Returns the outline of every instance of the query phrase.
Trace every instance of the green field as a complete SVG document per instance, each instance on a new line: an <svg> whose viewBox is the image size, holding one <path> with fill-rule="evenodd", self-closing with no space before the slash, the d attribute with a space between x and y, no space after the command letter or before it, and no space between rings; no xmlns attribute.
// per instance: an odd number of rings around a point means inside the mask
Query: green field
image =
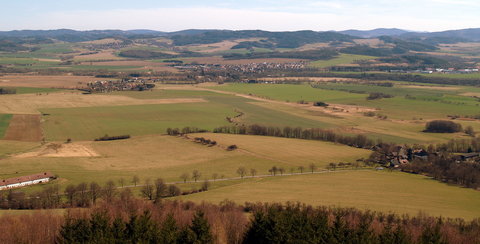
<svg viewBox="0 0 480 244"><path fill-rule="evenodd" d="M80 140L90 140L105 135L121 135L125 134L138 135L165 133L167 128L180 128L188 126L211 130L217 127L229 125L225 117L232 117L239 114L235 111L240 111L246 114L238 121L249 124L258 123L263 125L280 126L322 127L323 128L334 126L328 123L306 118L276 110L266 109L253 103L250 99L204 91L164 90L155 90L151 92L126 92L126 96L137 98L141 97L150 99L161 98L177 98L194 97L207 99L207 103L197 103L146 105L98 107L63 108L41 109L42 113L50 115L45 116L44 131L48 140L65 140L69 138Z"/></svg>
<svg viewBox="0 0 480 244"><path fill-rule="evenodd" d="M106 134L111 135L122 135L126 134L135 135L140 135L164 133L167 128L184 127L188 126L202 128L211 130L215 127L229 124L224 117L235 115L234 111L227 106L219 104L195 104L190 104L143 105L125 106L97 107L72 108L62 109L43 109L42 113L51 114L44 117L46 121L44 125L47 140L65 140L69 138L76 140L91 140L102 136Z"/></svg>
<svg viewBox="0 0 480 244"><path fill-rule="evenodd" d="M396 172L351 171L349 172L342 172L296 176L274 177L265 178L216 189L209 191L180 198L200 202L205 200L218 203L226 199L232 200L238 203L262 201L260 202L295 202L300 201L304 203L315 205L329 205L347 207L353 207L378 211L415 215L421 212L431 215L449 217L459 217L471 220L480 217L480 194L475 190L446 185L422 176Z"/></svg>
<svg viewBox="0 0 480 244"><path fill-rule="evenodd" d="M296 102L301 100L308 101L321 101L333 103L347 103L356 99L364 99L368 95L362 94L351 94L347 92L339 91L316 89L312 88L310 85L270 84L243 84L236 83L222 86L212 87L212 89L246 94L250 94L264 98L283 101Z"/></svg>
<svg viewBox="0 0 480 244"><path fill-rule="evenodd" d="M3 138L7 128L8 128L10 120L11 120L12 116L11 114L0 114L0 139Z"/></svg>
<svg viewBox="0 0 480 244"><path fill-rule="evenodd" d="M33 149L41 145L40 144L40 143L31 142L27 142L13 141L0 140L0 158L2 158L8 155L13 154L25 152ZM7 172L0 171L0 178L2 177L1 174L5 174Z"/></svg>
<svg viewBox="0 0 480 244"><path fill-rule="evenodd" d="M357 61L369 60L377 58L378 57L362 55L344 54L340 54L340 56L334 58L329 60L321 60L315 61L310 63L310 66L316 68L324 68L345 64L351 64L356 62Z"/></svg>
<svg viewBox="0 0 480 244"><path fill-rule="evenodd" d="M213 87L213 89L254 95L260 97L282 101L296 102L302 100L311 102L316 101L321 101L329 103L337 103L349 105L356 105L379 109L380 113L392 118L409 120L413 118L433 119L436 118L445 118L449 115L478 115L480 103L476 98L459 95L456 93L463 92L465 88L459 86L457 90L439 90L435 87L415 88L409 88L405 85L401 86L385 87L363 84L322 83L317 85L320 88L313 88L309 85L262 84L231 84L224 86ZM391 98L375 100L367 100L368 93L374 92L380 92L395 96Z"/></svg>

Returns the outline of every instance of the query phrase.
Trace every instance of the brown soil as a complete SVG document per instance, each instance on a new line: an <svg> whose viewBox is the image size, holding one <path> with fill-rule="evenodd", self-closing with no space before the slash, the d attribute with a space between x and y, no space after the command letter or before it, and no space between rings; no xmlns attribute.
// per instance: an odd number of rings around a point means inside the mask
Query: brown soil
<svg viewBox="0 0 480 244"><path fill-rule="evenodd" d="M57 76L21 75L8 75L4 76L0 76L0 86L15 87L26 87L49 88L78 88L85 87L87 83L98 80L99 79L92 76Z"/></svg>
<svg viewBox="0 0 480 244"><path fill-rule="evenodd" d="M6 131L4 139L6 140L29 141L41 141L43 137L41 127L41 115L35 115L25 114L23 115L14 115L10 122L9 126Z"/></svg>

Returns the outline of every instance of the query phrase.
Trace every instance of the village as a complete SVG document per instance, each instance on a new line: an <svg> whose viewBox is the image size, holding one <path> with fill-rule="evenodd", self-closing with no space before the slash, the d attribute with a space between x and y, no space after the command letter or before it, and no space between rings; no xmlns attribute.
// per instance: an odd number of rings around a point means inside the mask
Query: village
<svg viewBox="0 0 480 244"><path fill-rule="evenodd" d="M425 68L427 69L407 70L389 70L390 73L413 73L432 74L436 73L447 74L464 74L477 73L479 72L479 68L461 68L463 69L449 68L446 69L442 68Z"/></svg>
<svg viewBox="0 0 480 244"><path fill-rule="evenodd" d="M101 80L87 83L87 87L88 87L87 91L91 93L103 93L117 91L142 91L149 90L155 87L155 84L151 84L158 80L152 79L144 79L134 78L132 79L110 80Z"/></svg>
<svg viewBox="0 0 480 244"><path fill-rule="evenodd" d="M275 63L265 62L259 63L237 64L200 64L178 65L173 67L182 70L190 70L203 72L220 71L238 72L242 73L255 74L260 74L269 71L273 70L277 71L281 70L285 71L289 70L291 71L295 70L296 71L305 69L307 65L307 62L301 61L302 62L279 63Z"/></svg>

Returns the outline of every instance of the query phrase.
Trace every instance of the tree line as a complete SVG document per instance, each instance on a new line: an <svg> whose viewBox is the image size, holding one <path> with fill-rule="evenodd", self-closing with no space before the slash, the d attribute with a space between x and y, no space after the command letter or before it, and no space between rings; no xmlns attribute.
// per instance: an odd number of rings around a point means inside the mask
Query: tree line
<svg viewBox="0 0 480 244"><path fill-rule="evenodd" d="M393 144L382 143L374 147L374 151L367 160L369 163L377 163L389 167L394 167L391 165L392 155L401 155L400 150L404 151L403 156L410 162L398 164L399 168L404 172L427 175L438 181L455 184L466 187L476 189L480 189L480 138L475 138L469 139L453 139L445 143L426 145L401 146Z"/></svg>
<svg viewBox="0 0 480 244"><path fill-rule="evenodd" d="M435 153L429 155L427 160L419 159L414 160L408 164L404 164L400 167L402 171L411 173L424 174L429 176L438 181L455 184L474 189L480 189L480 162L475 161L465 162L460 162L457 155L447 153L439 154Z"/></svg>
<svg viewBox="0 0 480 244"><path fill-rule="evenodd" d="M24 192L13 189L6 191L0 191L0 209L43 209L66 208L82 208L94 206L100 201L104 201L109 202L116 198L124 198L133 196L133 192L129 188L136 187L140 182L139 176L133 176L131 181L127 182L124 178L120 178L117 183L112 180L107 181L103 186L96 182L73 184L69 184L62 190L58 184L53 184L46 187L41 191L28 194ZM176 184L166 184L163 179L158 178L154 180L146 179L140 187L140 193L143 198L157 202L165 198L195 193L208 190L209 186L209 182L204 182L198 190L194 189L190 191L182 191ZM194 170L195 182L200 176L199 170ZM128 186L126 184L133 184Z"/></svg>
<svg viewBox="0 0 480 244"><path fill-rule="evenodd" d="M116 198L109 202L104 202L93 208L81 209L70 209L63 215L52 213L35 213L31 215L1 215L0 236L0 243L194 243L198 244L229 243L235 244L290 243L323 243L380 244L399 243L404 244L451 243L480 243L480 219L469 221L461 219L447 219L439 217L400 215L358 210L353 208L315 207L299 203L280 204L276 203L246 203L242 206L226 200L217 205L208 203L196 204L191 202L169 201L152 202L133 198Z"/></svg>
<svg viewBox="0 0 480 244"><path fill-rule="evenodd" d="M316 128L309 128L305 129L300 127L295 127L295 128L287 126L282 128L270 126L264 126L256 124L251 125L225 126L216 128L212 131L215 133L240 134L249 135L255 135L279 137L290 138L326 141L333 142L359 148L370 148L375 145L375 141L363 135L350 136L342 135L331 130Z"/></svg>

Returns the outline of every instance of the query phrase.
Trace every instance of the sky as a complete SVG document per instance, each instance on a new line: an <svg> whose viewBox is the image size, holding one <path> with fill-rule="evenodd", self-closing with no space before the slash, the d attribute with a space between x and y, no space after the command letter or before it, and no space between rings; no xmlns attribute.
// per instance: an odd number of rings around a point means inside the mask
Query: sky
<svg viewBox="0 0 480 244"><path fill-rule="evenodd" d="M480 0L245 0L239 1L229 0L76 0L0 0L0 31L25 29L36 30L58 29L63 28L79 30L118 29L124 30L139 29L148 29L162 31L174 31L188 29L228 29L235 30L258 29L274 31L312 30L319 31L357 29L366 30L377 28L397 28L416 31L437 31L480 27Z"/></svg>

